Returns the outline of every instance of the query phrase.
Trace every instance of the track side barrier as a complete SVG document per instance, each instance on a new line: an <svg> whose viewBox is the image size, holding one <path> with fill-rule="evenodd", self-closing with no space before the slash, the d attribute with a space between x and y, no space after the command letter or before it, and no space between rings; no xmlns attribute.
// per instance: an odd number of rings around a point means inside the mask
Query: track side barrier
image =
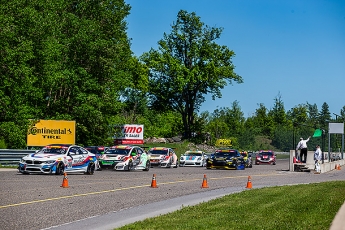
<svg viewBox="0 0 345 230"><path fill-rule="evenodd" d="M17 165L22 158L23 157L29 154L35 153L36 150L29 150L11 149L0 149L0 165Z"/></svg>

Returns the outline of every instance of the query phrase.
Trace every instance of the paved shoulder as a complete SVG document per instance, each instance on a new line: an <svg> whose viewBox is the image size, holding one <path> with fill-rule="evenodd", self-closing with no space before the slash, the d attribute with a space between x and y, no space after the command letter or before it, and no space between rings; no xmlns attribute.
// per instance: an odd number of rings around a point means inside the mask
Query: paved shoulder
<svg viewBox="0 0 345 230"><path fill-rule="evenodd" d="M344 220L345 214L345 203L343 203L343 205L341 207L338 211L331 225L330 230L345 230Z"/></svg>
<svg viewBox="0 0 345 230"><path fill-rule="evenodd" d="M18 169L16 168L0 168L0 172L3 171L18 171Z"/></svg>

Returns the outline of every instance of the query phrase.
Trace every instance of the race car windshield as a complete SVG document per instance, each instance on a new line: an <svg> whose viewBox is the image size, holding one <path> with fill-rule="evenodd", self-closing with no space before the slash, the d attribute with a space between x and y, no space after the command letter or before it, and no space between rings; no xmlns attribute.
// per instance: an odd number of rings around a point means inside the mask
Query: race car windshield
<svg viewBox="0 0 345 230"><path fill-rule="evenodd" d="M128 155L129 151L129 149L108 149L105 154L109 154L120 155Z"/></svg>
<svg viewBox="0 0 345 230"><path fill-rule="evenodd" d="M66 152L66 150L62 148L45 148L41 150L40 153L47 154L65 154Z"/></svg>
<svg viewBox="0 0 345 230"><path fill-rule="evenodd" d="M187 156L202 156L202 154L200 153L191 153L189 154L185 155Z"/></svg>
<svg viewBox="0 0 345 230"><path fill-rule="evenodd" d="M95 149L91 148L86 148L87 150L94 154L100 154L104 153L104 150Z"/></svg>
<svg viewBox="0 0 345 230"><path fill-rule="evenodd" d="M237 153L235 152L218 152L214 155L217 157L237 157Z"/></svg>
<svg viewBox="0 0 345 230"><path fill-rule="evenodd" d="M168 151L166 150L151 150L149 151L151 154L160 155L168 155Z"/></svg>
<svg viewBox="0 0 345 230"><path fill-rule="evenodd" d="M273 153L271 152L263 152L260 154L265 155L273 156Z"/></svg>

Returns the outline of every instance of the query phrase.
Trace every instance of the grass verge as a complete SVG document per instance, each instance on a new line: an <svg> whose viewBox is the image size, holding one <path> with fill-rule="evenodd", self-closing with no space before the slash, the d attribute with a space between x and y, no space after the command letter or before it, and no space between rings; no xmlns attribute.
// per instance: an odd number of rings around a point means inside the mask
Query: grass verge
<svg viewBox="0 0 345 230"><path fill-rule="evenodd" d="M316 229L320 230L329 228L338 210L344 202L345 192L345 181L337 181L335 182L328 182L287 186L272 187L257 189L247 190L240 193L228 195L211 201L194 206L185 207L175 212L148 219L118 228L119 230L130 229L134 230L151 229L221 229L270 229L274 230L281 229Z"/></svg>
<svg viewBox="0 0 345 230"><path fill-rule="evenodd" d="M9 165L4 164L0 164L0 168L13 168L14 169L18 168L18 164L16 165L13 164Z"/></svg>

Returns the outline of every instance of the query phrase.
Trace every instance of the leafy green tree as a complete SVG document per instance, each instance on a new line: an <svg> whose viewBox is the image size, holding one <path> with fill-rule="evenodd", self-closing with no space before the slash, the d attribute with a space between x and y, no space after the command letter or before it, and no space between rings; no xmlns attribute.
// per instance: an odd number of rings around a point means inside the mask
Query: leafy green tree
<svg viewBox="0 0 345 230"><path fill-rule="evenodd" d="M274 104L273 108L269 111L269 113L272 117L274 122L276 125L281 124L285 124L286 122L286 114L283 101L282 102L282 97L279 92L279 94L274 100Z"/></svg>
<svg viewBox="0 0 345 230"><path fill-rule="evenodd" d="M179 114L175 112L169 112L169 111L162 113L159 114L155 111L150 110L148 113L148 116L139 116L138 120L137 120L139 124L143 124L144 126L144 132L145 138L150 137L171 137L178 136L182 131L181 126L182 128L182 123L181 118Z"/></svg>
<svg viewBox="0 0 345 230"><path fill-rule="evenodd" d="M238 101L234 101L231 106L231 108L223 108L223 119L229 128L228 132L227 133L227 137L232 136L239 136L243 133L244 129L244 124L245 118Z"/></svg>
<svg viewBox="0 0 345 230"><path fill-rule="evenodd" d="M290 117L293 122L293 123L295 126L299 126L300 124L304 124L308 119L308 110L307 106L303 104L298 104L300 105L295 106L290 112L288 116Z"/></svg>
<svg viewBox="0 0 345 230"><path fill-rule="evenodd" d="M341 120L344 122L345 120L345 107L344 105L340 111Z"/></svg>
<svg viewBox="0 0 345 230"><path fill-rule="evenodd" d="M88 1L83 0L79 1L63 0L59 1L43 0L22 1L18 0L3 2L0 6L0 67L0 122L11 122L23 129L22 136L25 141L28 119L63 119L76 120L77 128L76 143L91 144L100 144L107 134L108 124L109 119L121 111L123 104L120 100L122 90L128 87L135 88L147 88L147 77L145 82L145 67L131 53L129 40L126 33L127 25L124 19L129 14L130 6L122 0ZM12 142L5 138L6 143Z"/></svg>
<svg viewBox="0 0 345 230"><path fill-rule="evenodd" d="M254 116L253 117L253 122L257 128L258 127L260 129L259 131L259 135L261 135L269 137L271 134L273 127L273 121L272 116L269 116L268 113L268 109L263 105L265 104L260 103L259 106L259 108L257 108Z"/></svg>
<svg viewBox="0 0 345 230"><path fill-rule="evenodd" d="M223 29L206 26L195 13L189 13L184 10L179 10L177 17L177 21L173 23L171 33L169 34L164 33L163 38L158 43L159 47L158 50L151 49L149 52L143 54L140 59L147 65L150 70L149 77L150 88L149 89L151 104L155 110L166 110L170 108L181 114L186 137L190 137L195 120L195 112L198 111L201 105L205 100L205 95L209 93L212 94L213 98L221 97L221 91L228 83L232 84L233 82L242 83L242 78L234 72L234 66L231 60L235 53L227 47L216 44L215 40L219 38Z"/></svg>
<svg viewBox="0 0 345 230"><path fill-rule="evenodd" d="M311 126L318 127L319 125L319 115L318 108L316 104L310 105L312 104L307 103L307 107L309 115L309 117L308 124L309 122Z"/></svg>
<svg viewBox="0 0 345 230"><path fill-rule="evenodd" d="M241 134L238 139L238 141L240 148L249 150L253 150L255 145L255 135L252 129L245 129Z"/></svg>
<svg viewBox="0 0 345 230"><path fill-rule="evenodd" d="M293 139L293 134L291 128L287 126L281 125L279 125L275 128L274 133L272 140L272 145L273 145L278 149L282 150L283 151L288 151L291 149L295 149L296 146L295 145Z"/></svg>
<svg viewBox="0 0 345 230"><path fill-rule="evenodd" d="M329 123L331 119L331 115L330 113L328 104L325 101L322 105L321 110L319 113L319 123L321 128L328 129L328 123Z"/></svg>
<svg viewBox="0 0 345 230"><path fill-rule="evenodd" d="M208 123L207 128L208 131L209 129L212 137L212 139L219 139L225 137L225 133L229 132L228 131L228 128L226 123L223 121L222 121L215 119Z"/></svg>
<svg viewBox="0 0 345 230"><path fill-rule="evenodd" d="M256 126L255 124L255 120L254 116L250 116L252 117L247 117L245 120L244 125L244 129L247 130L251 130L251 132L255 135L261 134L260 133L261 128Z"/></svg>

